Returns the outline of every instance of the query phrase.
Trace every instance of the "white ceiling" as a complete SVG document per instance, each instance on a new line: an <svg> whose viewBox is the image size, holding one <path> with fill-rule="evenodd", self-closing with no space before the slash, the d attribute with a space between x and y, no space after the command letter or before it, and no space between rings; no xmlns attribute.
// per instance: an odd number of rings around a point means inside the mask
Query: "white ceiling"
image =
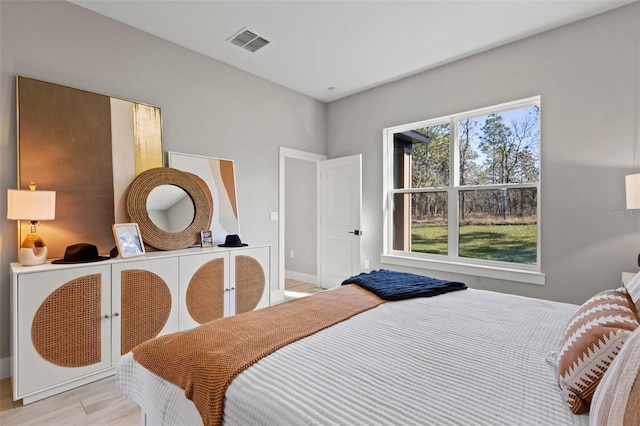
<svg viewBox="0 0 640 426"><path fill-rule="evenodd" d="M69 0L76 4L324 102L328 102L462 58L631 3L638 0L536 0L378 1L286 1L136 0ZM254 54L226 41L244 27L270 41L268 45Z"/></svg>

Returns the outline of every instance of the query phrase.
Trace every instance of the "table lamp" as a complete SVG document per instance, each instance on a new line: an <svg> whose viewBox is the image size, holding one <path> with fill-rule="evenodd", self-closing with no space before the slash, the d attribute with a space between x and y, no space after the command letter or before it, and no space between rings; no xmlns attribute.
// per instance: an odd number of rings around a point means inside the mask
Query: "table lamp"
<svg viewBox="0 0 640 426"><path fill-rule="evenodd" d="M626 201L627 209L640 209L640 173L638 174L627 175L625 178L626 188Z"/></svg>
<svg viewBox="0 0 640 426"><path fill-rule="evenodd" d="M47 191L37 190L33 181L30 185L30 190L15 190L9 189L7 195L7 219L14 220L29 220L31 223L31 231L25 238L20 247L18 255L19 260L22 265L37 265L45 263L48 255L48 250L41 237L37 232L38 221L43 220L51 220L55 218L55 191Z"/></svg>
<svg viewBox="0 0 640 426"><path fill-rule="evenodd" d="M626 196L626 209L640 209L640 173L638 174L627 175L625 178ZM638 266L640 266L640 254L638 257Z"/></svg>

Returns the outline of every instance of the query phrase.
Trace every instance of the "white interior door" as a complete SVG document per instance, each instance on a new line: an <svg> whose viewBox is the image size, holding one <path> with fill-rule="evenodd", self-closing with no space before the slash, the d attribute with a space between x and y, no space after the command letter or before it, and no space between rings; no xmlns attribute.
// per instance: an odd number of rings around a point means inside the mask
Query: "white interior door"
<svg viewBox="0 0 640 426"><path fill-rule="evenodd" d="M362 199L361 154L322 161L319 170L321 218L320 231L320 263L319 267L320 275L320 285L325 288L332 288L338 286L348 277L360 273L361 269L361 217Z"/></svg>

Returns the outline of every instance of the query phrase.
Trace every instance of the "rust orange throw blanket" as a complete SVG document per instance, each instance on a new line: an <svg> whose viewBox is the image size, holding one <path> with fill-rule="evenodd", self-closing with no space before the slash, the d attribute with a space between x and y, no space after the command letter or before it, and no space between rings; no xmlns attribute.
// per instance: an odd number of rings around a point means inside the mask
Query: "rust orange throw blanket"
<svg viewBox="0 0 640 426"><path fill-rule="evenodd" d="M205 425L221 425L223 418L224 398L227 387L238 374L262 358L292 342L296 341L383 303L382 299L356 285L347 285L334 290L324 292L271 307L213 321L191 330L159 337L144 343L133 349L134 359L150 371L184 389L186 397L193 401L201 416Z"/></svg>

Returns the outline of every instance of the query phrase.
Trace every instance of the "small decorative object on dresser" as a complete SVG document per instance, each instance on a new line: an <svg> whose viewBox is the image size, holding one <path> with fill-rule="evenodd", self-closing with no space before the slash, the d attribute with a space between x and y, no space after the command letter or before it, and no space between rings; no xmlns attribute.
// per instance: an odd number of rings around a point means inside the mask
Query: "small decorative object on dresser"
<svg viewBox="0 0 640 426"><path fill-rule="evenodd" d="M201 246L204 248L214 247L213 240L213 235L211 230L201 231Z"/></svg>
<svg viewBox="0 0 640 426"><path fill-rule="evenodd" d="M226 235L224 244L219 244L220 247L241 247L248 246L248 244L242 242L239 236L239 235L236 234Z"/></svg>
<svg viewBox="0 0 640 426"><path fill-rule="evenodd" d="M125 258L142 255L146 252L140 235L140 231L137 223L122 223L122 224L113 224L113 231L115 240L121 257Z"/></svg>
<svg viewBox="0 0 640 426"><path fill-rule="evenodd" d="M100 256L97 248L95 245L88 243L79 243L67 247L63 258L51 261L52 264L66 264L89 263L107 260L110 258L106 256Z"/></svg>
<svg viewBox="0 0 640 426"><path fill-rule="evenodd" d="M38 221L55 219L55 191L44 191L40 190L36 191L36 186L34 182L30 182L30 190L15 190L9 189L7 193L7 219L12 220L27 220L31 222L31 228L30 233L26 236L19 249L18 253L20 264L27 266L44 264L48 256L48 250L39 234L37 232Z"/></svg>

